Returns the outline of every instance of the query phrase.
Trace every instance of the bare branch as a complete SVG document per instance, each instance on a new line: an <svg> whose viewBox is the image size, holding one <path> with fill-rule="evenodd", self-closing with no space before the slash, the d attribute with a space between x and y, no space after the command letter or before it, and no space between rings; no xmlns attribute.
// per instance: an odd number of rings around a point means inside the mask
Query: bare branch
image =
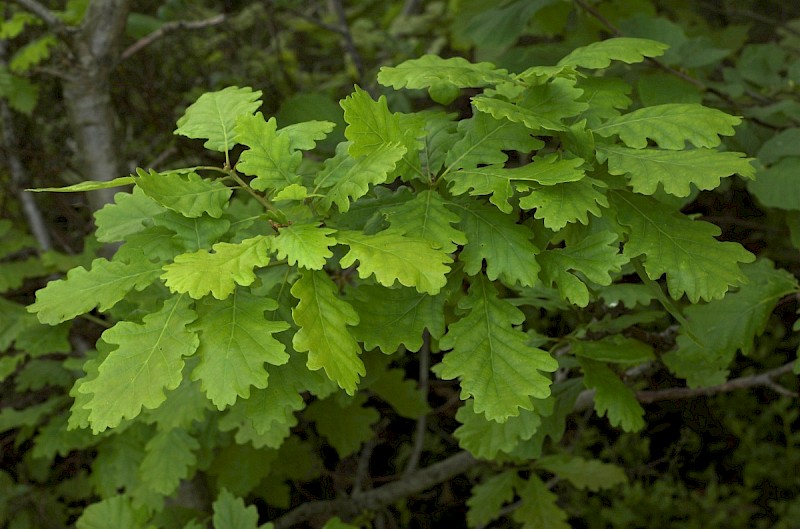
<svg viewBox="0 0 800 529"><path fill-rule="evenodd" d="M427 415L423 414L417 420L414 437L414 443L410 457L404 472L404 476L409 476L416 470L424 447L424 443L427 426ZM427 398L429 387L430 353L430 335L426 328L423 335L423 344L419 352L419 391Z"/></svg>
<svg viewBox="0 0 800 529"><path fill-rule="evenodd" d="M364 63L356 47L351 33L349 27L346 15L341 0L331 0L331 4L340 24L344 51L351 59L356 69L359 79L359 83L371 96L375 97L374 91L371 87L371 84L366 81Z"/></svg>
<svg viewBox="0 0 800 529"><path fill-rule="evenodd" d="M135 42L123 51L120 57L123 60L127 59L136 53L172 32L180 30L193 30L202 29L218 25L224 22L226 18L224 14L220 14L208 19L197 21L176 21L163 24L161 27Z"/></svg>
<svg viewBox="0 0 800 529"><path fill-rule="evenodd" d="M57 33L65 31L66 27L62 21L53 14L54 13L41 4L36 0L13 0L25 9L36 15Z"/></svg>
<svg viewBox="0 0 800 529"><path fill-rule="evenodd" d="M275 529L285 529L317 516L338 514L344 516L357 514L363 510L379 510L392 504L398 500L423 491L450 479L474 466L477 462L468 452L462 451L446 459L386 485L344 498L333 500L325 500L306 503L292 510L273 521Z"/></svg>

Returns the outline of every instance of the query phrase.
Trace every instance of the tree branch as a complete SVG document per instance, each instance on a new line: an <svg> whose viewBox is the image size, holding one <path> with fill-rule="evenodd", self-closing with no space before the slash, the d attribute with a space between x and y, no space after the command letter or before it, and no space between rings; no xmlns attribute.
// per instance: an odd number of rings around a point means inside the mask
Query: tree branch
<svg viewBox="0 0 800 529"><path fill-rule="evenodd" d="M341 0L331 0L331 4L340 24L344 51L351 59L359 77L359 84L374 98L375 96L374 91L371 87L371 84L366 81L364 63L356 47L351 33L349 27L346 15Z"/></svg>
<svg viewBox="0 0 800 529"><path fill-rule="evenodd" d="M407 477L413 473L417 469L424 446L425 436L427 429L427 414L423 414L417 420L415 428L413 448L403 475ZM423 332L423 344L419 352L419 392L427 398L429 387L430 355L430 335L427 329Z"/></svg>
<svg viewBox="0 0 800 529"><path fill-rule="evenodd" d="M474 466L477 462L468 452L462 451L446 459L415 472L399 480L377 488L345 498L330 500L323 500L303 504L273 521L275 529L286 529L316 516L337 514L348 516L356 515L364 510L379 510L390 505L399 499L407 497L425 490L450 479Z"/></svg>
<svg viewBox="0 0 800 529"><path fill-rule="evenodd" d="M54 32L59 33L66 31L66 27L62 21L54 15L52 11L38 2L37 0L13 0L18 4L24 8L37 16L49 26Z"/></svg>
<svg viewBox="0 0 800 529"><path fill-rule="evenodd" d="M208 19L197 21L176 21L163 24L161 27L135 42L124 50L120 56L120 60L125 60L163 37L169 33L180 30L192 30L201 29L221 24L226 20L225 14L220 14Z"/></svg>

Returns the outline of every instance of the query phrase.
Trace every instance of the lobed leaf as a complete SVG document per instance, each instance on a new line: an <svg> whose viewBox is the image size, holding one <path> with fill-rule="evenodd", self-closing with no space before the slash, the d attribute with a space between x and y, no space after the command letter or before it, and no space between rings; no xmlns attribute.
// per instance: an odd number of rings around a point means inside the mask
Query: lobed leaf
<svg viewBox="0 0 800 529"><path fill-rule="evenodd" d="M260 99L261 91L254 91L248 87L228 87L220 91L204 93L192 104L187 108L184 114L177 122L178 128L173 133L195 139L207 139L203 146L208 149L220 152L228 152L237 142L237 134L235 128L237 118L244 114L253 114L261 105Z"/></svg>
<svg viewBox="0 0 800 529"><path fill-rule="evenodd" d="M611 488L620 484L624 484L628 482L627 476L622 468L616 465L596 460L587 460L577 456L562 454L545 456L537 460L536 465L568 481L577 488L590 490L595 492L605 488Z"/></svg>
<svg viewBox="0 0 800 529"><path fill-rule="evenodd" d="M289 186L300 182L300 176L296 173L302 160L302 153L292 148L293 133L282 134L277 129L277 123L274 117L265 122L262 113L258 112L254 115L245 114L238 117L235 128L238 141L248 148L240 156L235 168L246 175L255 177L250 184L254 189L262 191L269 190L281 190ZM294 142L301 142L303 138L297 137Z"/></svg>
<svg viewBox="0 0 800 529"><path fill-rule="evenodd" d="M142 252L132 253L130 262L110 261L103 258L94 259L89 271L82 267L78 267L69 271L65 279L52 281L44 288L37 291L36 302L28 307L28 311L36 313L40 322L53 325L69 320L80 314L88 312L96 307L101 311L106 311L123 299L133 289L142 290L158 278L161 264L151 262Z"/></svg>
<svg viewBox="0 0 800 529"><path fill-rule="evenodd" d="M190 469L198 462L194 452L200 449L200 443L185 430L180 428L174 428L169 430L156 433L147 443L145 447L145 454L139 468L140 477L144 485L156 493L166 496L173 494L178 488L181 481L189 477Z"/></svg>
<svg viewBox="0 0 800 529"><path fill-rule="evenodd" d="M471 398L456 412L456 419L462 424L453 432L459 442L459 446L468 451L477 458L488 460L496 459L499 453L510 453L521 443L530 440L537 430L541 422L540 414L530 410L520 410L518 415L512 416L503 422L488 420L484 414L475 411L474 402Z"/></svg>
<svg viewBox="0 0 800 529"><path fill-rule="evenodd" d="M365 367L359 356L361 349L346 327L358 325L359 321L358 315L350 304L336 296L337 287L326 273L321 271L304 271L291 288L292 295L300 301L291 311L295 322L301 329L293 337L293 346L297 352L308 352L307 366L311 370L324 368L326 375L351 395L355 393L359 378L365 374Z"/></svg>
<svg viewBox="0 0 800 529"><path fill-rule="evenodd" d="M191 379L201 381L203 390L216 407L221 410L235 402L237 397L249 398L251 386L262 389L267 387L269 375L263 364L282 365L289 359L284 346L271 335L290 328L286 322L265 320L264 311L277 309L278 305L274 300L264 297L257 297L240 288L223 301L206 298L197 308L198 318L191 329L199 333L201 340L198 350L200 361L191 373Z"/></svg>
<svg viewBox="0 0 800 529"><path fill-rule="evenodd" d="M341 231L337 233L337 241L350 247L349 251L340 261L340 265L344 268L352 266L357 260L359 277L364 279L374 274L377 281L387 287L391 287L396 281L405 286L414 287L417 291L434 295L438 293L447 283L448 264L453 261L447 254L433 248L430 242L405 236L395 230L386 230L373 235L369 235L354 231Z"/></svg>
<svg viewBox="0 0 800 529"><path fill-rule="evenodd" d="M187 293L194 299L199 299L210 293L216 298L221 300L227 298L234 290L236 285L248 286L255 281L254 268L266 266L270 260L268 252L270 245L270 238L265 236L256 236L235 244L221 242L212 246L214 254L202 249L196 252L177 256L173 263L164 266L162 277L172 292Z"/></svg>
<svg viewBox="0 0 800 529"><path fill-rule="evenodd" d="M384 213L392 229L414 238L428 240L443 252L449 254L455 251L458 245L462 245L468 242L463 232L450 225L459 222L459 216L447 209L443 198L436 190L425 190L417 193L413 198L398 205L388 208Z"/></svg>
<svg viewBox="0 0 800 529"><path fill-rule="evenodd" d="M611 118L601 125L594 127L593 132L604 137L616 135L629 147L636 149L646 148L649 139L657 143L662 149L683 150L687 141L698 148L709 148L718 146L721 142L720 136L729 136L734 134L733 127L741 122L741 118L727 114L719 110L696 104L671 103L642 108L621 116Z"/></svg>
<svg viewBox="0 0 800 529"><path fill-rule="evenodd" d="M549 490L545 484L533 473L524 485L517 490L521 503L519 507L513 511L512 518L521 525L522 529L538 529L542 528L555 529L570 529L571 526L567 523L567 514L557 504L558 496Z"/></svg>
<svg viewBox="0 0 800 529"><path fill-rule="evenodd" d="M332 397L322 400L318 400L309 405L304 414L305 418L315 422L316 428L320 435L326 438L336 451L340 458L344 458L354 453L365 442L372 438L374 434L372 426L380 420L381 416L374 408L364 406L368 396L360 392L353 398L346 401Z"/></svg>
<svg viewBox="0 0 800 529"><path fill-rule="evenodd" d="M504 164L508 159L508 155L503 151L512 150L527 152L544 147L544 142L532 136L533 132L523 125L503 119L495 119L491 115L476 111L471 118L459 121L457 128L460 138L447 153L445 160L448 170L477 167L481 165Z"/></svg>
<svg viewBox="0 0 800 529"><path fill-rule="evenodd" d="M259 517L258 512L255 506L251 506L245 507L244 501L240 498L237 498L226 489L222 488L216 500L213 504L213 525L214 529L259 529L258 521Z"/></svg>
<svg viewBox="0 0 800 529"><path fill-rule="evenodd" d="M149 173L137 168L136 184L147 195L159 204L188 218L195 218L207 214L213 218L221 218L233 190L218 181L204 179L194 172L184 174L176 172L169 172L159 173L151 169Z"/></svg>
<svg viewBox="0 0 800 529"><path fill-rule="evenodd" d="M468 295L460 301L458 307L467 313L456 322L450 325L447 333L440 341L441 350L448 350L437 370L437 374L445 380L460 378L462 399L472 396L475 400L474 412L485 414L490 421L505 422L509 417L520 415L520 408L527 410L534 409L530 398L543 399L550 395L550 380L539 371L555 371L558 363L545 351L528 345L528 335L516 328L524 319L524 314L505 300L500 299L494 286L482 274L472 279Z"/></svg>
<svg viewBox="0 0 800 529"><path fill-rule="evenodd" d="M608 202L605 192L596 188L606 189L606 183L588 176L580 180L535 188L528 195L521 197L519 202L520 208L526 210L535 209L534 217L543 221L546 228L557 231L571 223L579 222L585 225L589 223L588 212L597 217L601 217L601 210L599 206L608 207Z"/></svg>
<svg viewBox="0 0 800 529"><path fill-rule="evenodd" d="M196 313L189 308L190 302L183 296L176 296L166 300L160 310L144 317L143 323L120 322L104 332L102 338L106 343L119 346L107 355L99 366L97 376L83 383L79 389L80 393L92 395L84 407L90 410L88 418L92 430L96 433L118 426L123 419L131 419L140 414L142 408L153 409L161 405L166 399L164 391L177 388L182 380L183 357L193 354L199 345L198 335L186 327L196 319Z"/></svg>
<svg viewBox="0 0 800 529"><path fill-rule="evenodd" d="M662 55L669 45L652 40L639 38L617 37L594 43L575 49L557 63L559 66L580 67L592 69L600 69L607 68L614 60L630 64L644 61L648 57L656 57Z"/></svg>
<svg viewBox="0 0 800 529"><path fill-rule="evenodd" d="M472 487L471 496L466 503L468 507L467 516L467 523L470 528L485 526L493 520L501 516L501 509L503 505L512 501L514 497L514 485L518 478L515 471L507 470L491 476L481 483Z"/></svg>
<svg viewBox="0 0 800 529"><path fill-rule="evenodd" d="M329 248L337 244L336 238L331 237L337 230L322 227L316 224L294 224L280 228L278 235L272 239L271 244L272 250L277 252L277 260L287 259L289 265L316 270L321 270L327 261L333 254Z"/></svg>
<svg viewBox="0 0 800 529"><path fill-rule="evenodd" d="M588 388L595 390L594 399L594 407L599 416L607 415L612 426L620 426L627 432L637 431L645 427L644 410L639 403L631 389L627 387L609 367L603 363L583 357L577 357L584 372L584 385Z"/></svg>

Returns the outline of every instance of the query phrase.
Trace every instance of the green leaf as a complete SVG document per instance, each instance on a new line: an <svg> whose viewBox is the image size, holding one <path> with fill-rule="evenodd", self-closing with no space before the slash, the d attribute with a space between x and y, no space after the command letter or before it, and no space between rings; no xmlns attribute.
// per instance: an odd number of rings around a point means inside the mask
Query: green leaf
<svg viewBox="0 0 800 529"><path fill-rule="evenodd" d="M719 110L710 108L697 104L680 104L675 103L642 108L621 116L609 119L605 123L594 128L593 132L606 138L616 134L629 148L642 149L646 147L649 139L655 142L663 149L684 150L686 141L699 148L710 148L718 146L721 141L719 135L730 136L734 134L733 127L741 122L741 118L729 115Z"/></svg>
<svg viewBox="0 0 800 529"><path fill-rule="evenodd" d="M456 412L456 418L461 424L454 433L459 442L459 446L468 451L477 458L489 460L495 459L500 452L509 453L521 443L532 438L541 423L541 418L535 411L521 410L518 415L509 417L505 422L497 422L493 420L488 420L484 414L475 412L474 407L474 402L471 398Z"/></svg>
<svg viewBox="0 0 800 529"><path fill-rule="evenodd" d="M528 195L521 197L519 202L520 208L528 210L535 208L534 218L543 219L545 227L554 231L558 231L570 223L580 222L585 225L589 223L588 212L597 217L601 217L601 209L597 206L608 207L608 201L604 192L597 189L607 187L604 182L586 176L581 180L536 188Z"/></svg>
<svg viewBox="0 0 800 529"><path fill-rule="evenodd" d="M254 115L240 115L236 123L237 141L250 148L241 153L236 169L246 175L255 176L250 185L255 189L263 191L268 189L281 190L289 186L300 182L300 177L296 172L302 160L302 153L292 148L292 133L280 134L277 130L277 122L274 117L265 122L262 113L258 112ZM298 137L296 142L302 142L302 138Z"/></svg>
<svg viewBox="0 0 800 529"><path fill-rule="evenodd" d="M344 268L352 266L357 260L359 277L364 279L374 274L377 281L384 286L390 287L397 281L402 285L416 288L420 292L435 295L447 284L448 264L453 261L446 253L433 249L430 242L405 236L395 230L387 230L374 235L369 235L354 231L342 231L337 233L337 242L350 246L350 250L340 261L340 265Z"/></svg>
<svg viewBox="0 0 800 529"><path fill-rule="evenodd" d="M555 155L539 159L520 167L507 169L500 165L493 165L470 169L462 169L446 174L445 178L449 183L449 189L455 195L460 195L468 191L474 196L491 194L490 202L496 206L505 213L510 213L513 209L507 200L514 195L514 188L511 182L535 182L545 186L550 186L561 183L577 181L584 177L585 173L579 167L584 164L580 158L568 159L560 159Z"/></svg>
<svg viewBox="0 0 800 529"><path fill-rule="evenodd" d="M607 415L612 426L620 426L627 432L637 431L645 427L644 410L638 402L632 390L628 388L610 368L603 363L578 356L579 362L584 372L584 385L588 388L595 390L594 399L594 407L599 416Z"/></svg>
<svg viewBox="0 0 800 529"><path fill-rule="evenodd" d="M380 420L381 416L374 408L363 406L367 399L366 394L360 393L351 399L340 399L332 397L322 400L318 400L309 405L304 414L305 418L315 422L317 431L326 438L336 451L342 460L357 451L362 444L372 438L374 434L372 426Z"/></svg>
<svg viewBox="0 0 800 529"><path fill-rule="evenodd" d="M199 299L210 293L216 298L221 300L227 298L234 290L236 285L248 286L256 280L253 268L266 266L270 259L269 254L270 238L263 236L257 236L235 244L221 242L213 246L214 253L202 250L189 254L183 254L176 257L173 263L165 265L162 277L172 292L187 293L194 299Z"/></svg>
<svg viewBox="0 0 800 529"><path fill-rule="evenodd" d="M542 268L542 281L548 286L555 282L561 298L582 307L588 306L589 292L585 284L574 272L579 272L590 281L600 285L610 285L612 281L611 273L620 273L622 265L628 262L628 258L620 253L616 233L605 231L587 236L577 243L561 248L545 250L536 257Z"/></svg>
<svg viewBox="0 0 800 529"><path fill-rule="evenodd" d="M237 142L237 136L235 126L238 116L245 114L253 114L261 104L259 100L262 91L254 91L248 87L228 87L220 91L204 93L191 105L187 109L183 116L178 119L175 134L197 139L207 139L203 146L208 149L220 152L228 152Z"/></svg>
<svg viewBox="0 0 800 529"><path fill-rule="evenodd" d="M592 69L601 69L606 68L610 65L612 60L620 61L629 64L641 62L647 57L654 57L662 55L669 46L660 42L648 39L619 37L597 42L575 49L558 62L558 66L582 67Z"/></svg>
<svg viewBox="0 0 800 529"><path fill-rule="evenodd" d="M297 265L303 268L321 270L327 261L333 254L329 248L337 244L336 238L330 237L336 230L322 227L316 224L295 224L280 228L277 236L272 239L271 244L273 251L277 251L277 260L287 259L289 265Z"/></svg>
<svg viewBox="0 0 800 529"><path fill-rule="evenodd" d="M771 167L759 171L756 180L747 183L747 188L758 200L762 204L768 207L777 208L785 210L796 211L800 210L800 188L798 174L798 167L800 167L800 157L788 157L781 160Z"/></svg>
<svg viewBox="0 0 800 529"><path fill-rule="evenodd" d="M576 340L572 342L572 354L598 361L625 364L637 364L655 360L653 349L650 345L635 339L618 335L615 335L592 341L582 340Z"/></svg>
<svg viewBox="0 0 800 529"><path fill-rule="evenodd" d="M348 125L345 130L345 136L351 142L348 148L351 156L357 158L370 154L379 149L399 145L405 149L395 171L406 178L421 174L418 152L422 146L418 138L424 136L424 123L412 115L390 113L385 96L381 96L376 103L362 88L356 87L354 93L344 99L340 104L344 110L344 117Z"/></svg>
<svg viewBox="0 0 800 529"><path fill-rule="evenodd" d="M434 337L441 337L444 333L444 294L431 296L411 288L387 288L376 285L359 285L351 290L353 307L359 315L360 321L352 332L356 339L363 342L366 350L378 347L387 355L396 351L403 345L410 351L418 351L422 346L424 329L428 329Z"/></svg>
<svg viewBox="0 0 800 529"><path fill-rule="evenodd" d="M251 386L264 389L267 385L269 376L263 364L282 365L289 359L284 346L271 335L290 328L286 322L265 320L264 312L278 308L277 302L268 298L255 296L240 288L222 302L208 298L197 307L198 318L191 328L200 334L200 344L198 351L201 360L190 376L195 380L200 380L208 398L221 410L234 403L237 397L249 398Z"/></svg>
<svg viewBox="0 0 800 529"><path fill-rule="evenodd" d="M290 149L311 150L316 147L318 142L324 141L328 134L333 131L336 126L335 123L328 121L311 120L292 124L282 128L277 132L281 136L285 135L290 138ZM323 100L330 102L331 107L338 112L338 108L333 102L328 99ZM312 98L317 96L317 94L310 94Z"/></svg>
<svg viewBox="0 0 800 529"><path fill-rule="evenodd" d="M528 335L514 327L524 322L525 316L521 311L498 297L495 287L481 275L473 278L468 294L459 303L458 308L467 313L456 322L450 325L447 333L440 341L441 350L453 349L445 354L436 374L445 380L460 378L462 399L472 396L475 400L475 413L484 413L489 420L501 422L520 413L519 408L526 410L534 409L530 398L543 399L550 395L550 380L539 371L555 371L558 363L545 351L528 345Z"/></svg>
<svg viewBox="0 0 800 529"><path fill-rule="evenodd" d="M363 385L372 393L392 406L401 417L414 419L430 413L431 409L428 405L426 392L421 390L417 381L406 378L405 370L398 368L389 368L391 357L376 354L366 355L367 375Z"/></svg>
<svg viewBox="0 0 800 529"><path fill-rule="evenodd" d="M476 112L471 118L459 121L457 129L461 137L447 153L445 163L449 170L477 167L481 165L504 164L509 158L505 151L514 150L524 152L529 152L543 147L544 143L539 139L532 137L533 132L523 125L503 119L495 119L488 114Z"/></svg>
<svg viewBox="0 0 800 529"><path fill-rule="evenodd" d="M30 71L31 69L50 58L52 48L58 44L58 40L55 35L48 33L41 37L34 39L15 52L8 64L10 71L16 73L22 73Z"/></svg>
<svg viewBox="0 0 800 529"><path fill-rule="evenodd" d="M448 207L459 214L461 221L459 226L466 235L467 241L458 258L464 265L464 271L471 276L477 274L482 270L484 259L486 263L486 275L491 281L499 278L509 285L513 285L518 282L524 286L531 286L537 283L540 268L534 257L540 250L530 241L532 233L525 227L515 224L513 218L500 212L495 208L473 200L447 203Z"/></svg>
<svg viewBox="0 0 800 529"><path fill-rule="evenodd" d="M245 507L244 501L230 493L227 489L223 488L220 492L216 500L213 504L213 523L214 529L258 529L258 521L259 517L258 512L255 506Z"/></svg>
<svg viewBox="0 0 800 529"><path fill-rule="evenodd" d="M353 158L347 151L348 143L342 143L337 148L336 156L325 161L323 168L316 176L314 194L323 189L325 193L320 202L325 210L330 209L331 205L335 202L340 212L345 212L349 210L352 199L357 199L367 194L371 186L387 182L391 173L406 152L404 147L397 144L382 144L359 158Z"/></svg>
<svg viewBox="0 0 800 529"><path fill-rule="evenodd" d="M591 127L597 126L601 120L619 116L621 114L620 110L628 108L633 101L627 96L631 91L630 85L621 79L613 77L585 77L579 79L577 87L584 91L580 99L590 104L589 108L584 111L580 116L586 119Z"/></svg>
<svg viewBox="0 0 800 529"><path fill-rule="evenodd" d="M472 63L460 57L456 57L444 59L436 55L424 55L418 59L407 60L395 67L381 67L377 77L380 84L398 89L404 88L415 89L428 88L431 96L435 101L444 104L450 103L458 93L458 89L470 87L481 87L512 80L506 70L495 68L493 64L485 62L477 63ZM444 94L455 94L450 97L443 97Z"/></svg>
<svg viewBox="0 0 800 529"><path fill-rule="evenodd" d="M337 287L325 272L317 271L305 271L291 288L292 295L300 301L292 311L294 321L301 328L293 337L293 346L297 352L308 352L307 367L312 370L324 368L326 375L351 395L354 395L360 376L365 375L365 367L359 356L361 349L346 327L359 324L358 315L350 304L337 297Z"/></svg>
<svg viewBox="0 0 800 529"><path fill-rule="evenodd" d="M691 193L691 183L701 190L713 189L719 186L720 179L737 173L744 177L752 179L755 175L755 169L750 163L752 159L744 157L742 153L717 151L703 148L691 150L675 151L656 149L632 149L616 146L598 147L598 151L608 160L608 172L613 175L627 175L634 191L641 194L650 195L655 193L660 183L666 193L685 198Z"/></svg>
<svg viewBox="0 0 800 529"><path fill-rule="evenodd" d="M61 187L53 187L30 189L25 191L40 192L80 192L111 188L133 184L136 179L132 176L116 178L108 181L85 181L77 184Z"/></svg>
<svg viewBox="0 0 800 529"><path fill-rule="evenodd" d="M497 119L505 119L517 123L521 123L533 131L562 131L567 129L562 120L579 114L589 108L589 104L578 100L582 94L582 90L575 87L575 79L557 78L545 84L538 85L527 89L516 102L506 101L485 95L476 96L472 100L474 106L478 111L490 114Z"/></svg>
<svg viewBox="0 0 800 529"><path fill-rule="evenodd" d="M467 523L469 528L482 527L501 515L500 511L503 505L509 503L514 497L514 485L518 478L516 472L507 470L490 477L480 484L474 486L471 491L471 496L466 503L468 507L467 516Z"/></svg>
<svg viewBox="0 0 800 529"><path fill-rule="evenodd" d="M619 222L629 228L628 239L624 246L624 255L631 259L644 254L644 266L648 276L654 280L666 273L669 294L675 299L679 299L685 292L691 302L695 303L700 299L708 300L722 298L730 286L740 286L746 279L737 262L745 263L754 261L754 256L737 243L717 241L714 237L720 234L718 226L688 218L652 198L625 192L614 192L613 206L617 213Z"/></svg>
<svg viewBox="0 0 800 529"><path fill-rule="evenodd" d="M194 172L185 173L169 172L159 173L153 170L146 172L141 169L137 169L136 185L142 189L144 193L163 206L189 218L199 217L205 213L214 218L221 217L232 193L231 189L218 181L204 179Z"/></svg>
<svg viewBox="0 0 800 529"><path fill-rule="evenodd" d="M571 529L567 521L567 515L557 504L558 497L552 492L547 487L536 475L531 475L525 485L517 490L522 504L512 512L512 518L517 522L522 524L522 529Z"/></svg>
<svg viewBox="0 0 800 529"><path fill-rule="evenodd" d="M197 459L194 452L200 448L200 443L185 430L180 428L175 428L170 430L159 432L148 441L145 447L146 452L140 466L140 477L144 486L161 495L167 496L173 494L178 488L181 481L189 477L191 468L196 465Z"/></svg>
<svg viewBox="0 0 800 529"><path fill-rule="evenodd" d="M628 479L623 469L616 465L607 463L597 460L587 460L577 456L561 454L542 457L537 460L536 465L568 481L577 488L589 490L595 492L605 488L611 488L617 485L627 483Z"/></svg>
<svg viewBox="0 0 800 529"><path fill-rule="evenodd" d="M120 494L90 505L84 509L80 517L75 523L76 529L106 529L110 527L117 529L144 529L149 518L146 509L134 509L129 498Z"/></svg>
<svg viewBox="0 0 800 529"><path fill-rule="evenodd" d="M187 325L196 319L196 314L188 307L189 303L183 295L166 299L160 311L145 316L142 324L120 322L102 334L103 341L119 346L107 356L99 367L97 377L82 384L79 392L93 395L85 407L90 410L89 421L95 433L119 425L122 419L137 417L142 408L155 409L165 401L164 390L176 389L182 380L183 357L193 354L199 345L198 335L188 330Z"/></svg>
<svg viewBox="0 0 800 529"><path fill-rule="evenodd" d="M440 194L434 190L425 190L418 193L412 199L390 208L384 213L392 229L414 238L430 241L443 252L447 254L453 253L457 249L457 245L463 245L468 241L463 233L450 225L459 221L459 216L446 208L444 200Z"/></svg>
<svg viewBox="0 0 800 529"><path fill-rule="evenodd" d="M94 213L96 229L95 234L99 242L112 242L125 240L128 235L139 232L145 229L145 222L167 210L149 197L138 187L134 187L132 193L115 193L115 203L106 205Z"/></svg>
<svg viewBox="0 0 800 529"><path fill-rule="evenodd" d="M229 230L231 222L223 218L217 219L206 216L194 218L188 218L172 211L166 211L152 219L156 226L164 227L176 233L174 240L187 251L196 251L207 248L217 241Z"/></svg>
<svg viewBox="0 0 800 529"><path fill-rule="evenodd" d="M777 134L765 141L758 152L757 157L762 164L772 165L786 157L800 157L800 128L796 127L782 130Z"/></svg>
<svg viewBox="0 0 800 529"><path fill-rule="evenodd" d="M424 111L426 133L424 139L424 147L420 154L423 168L427 173L427 180L432 181L442 168L449 151L459 139L457 129L456 114L437 111Z"/></svg>
<svg viewBox="0 0 800 529"><path fill-rule="evenodd" d="M724 383L728 372L727 368L739 349L746 355L754 351L754 339L764 332L771 314L781 299L798 290L797 280L785 270L776 269L768 259L761 259L753 264L742 266L748 279L737 291L728 293L723 299L706 304L689 306L683 311L689 323L689 328L681 327L677 339L677 349L664 355L665 364L677 375L686 379L689 386L694 387L709 386Z"/></svg>
<svg viewBox="0 0 800 529"><path fill-rule="evenodd" d="M40 322L54 325L71 319L80 314L88 312L96 307L101 311L108 310L125 297L131 289L142 290L158 278L161 263L152 263L141 251L128 263L107 260L102 258L93 260L90 270L80 267L70 270L65 279L51 281L47 286L36 293L36 302L28 307L28 312L35 312Z"/></svg>

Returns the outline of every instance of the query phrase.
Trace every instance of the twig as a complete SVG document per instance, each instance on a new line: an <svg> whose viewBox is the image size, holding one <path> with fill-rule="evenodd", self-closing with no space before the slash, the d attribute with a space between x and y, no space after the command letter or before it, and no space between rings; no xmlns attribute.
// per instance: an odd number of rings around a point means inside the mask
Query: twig
<svg viewBox="0 0 800 529"><path fill-rule="evenodd" d="M340 24L344 50L346 54L350 56L359 78L359 84L374 98L376 97L370 83L366 82L364 63L356 47L351 33L349 27L346 14L343 7L341 0L331 0L331 4Z"/></svg>
<svg viewBox="0 0 800 529"><path fill-rule="evenodd" d="M414 442L411 454L403 475L406 477L410 475L417 469L424 446L425 436L427 428L427 414L423 414L417 420L415 428ZM423 343L419 353L419 378L418 385L420 393L423 395L426 401L429 389L430 351L430 335L426 328L423 335Z"/></svg>
<svg viewBox="0 0 800 529"><path fill-rule="evenodd" d="M192 30L201 29L221 24L225 21L225 14L220 14L211 18L198 21L177 21L165 23L160 27L146 36L138 40L124 50L120 56L120 60L125 60L166 35L171 32L179 30Z"/></svg>
<svg viewBox="0 0 800 529"><path fill-rule="evenodd" d="M24 8L37 16L49 26L50 26L53 31L57 33L65 32L67 28L61 20L54 15L52 11L35 0L13 0L18 4Z"/></svg>
<svg viewBox="0 0 800 529"><path fill-rule="evenodd" d="M377 511L392 504L398 500L423 491L466 471L478 463L467 451L462 451L444 460L417 471L406 477L383 486L346 498L316 501L303 504L273 521L274 529L286 529L317 516L338 514L345 516L351 516L359 513L363 510Z"/></svg>

